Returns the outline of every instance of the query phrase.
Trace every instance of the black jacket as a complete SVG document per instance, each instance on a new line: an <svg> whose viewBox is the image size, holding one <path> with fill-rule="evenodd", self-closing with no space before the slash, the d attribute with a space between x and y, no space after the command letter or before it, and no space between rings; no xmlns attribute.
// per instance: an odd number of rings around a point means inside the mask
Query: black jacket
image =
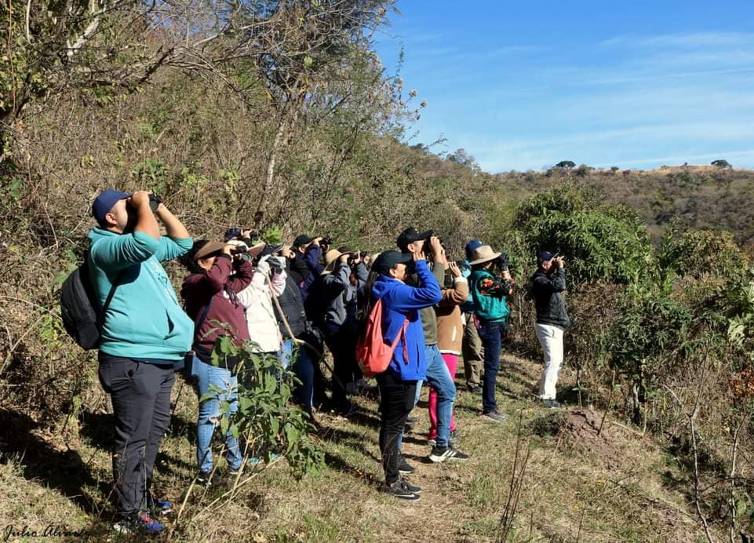
<svg viewBox="0 0 754 543"><path fill-rule="evenodd" d="M562 292L566 291L565 270L561 268L551 275L548 275L540 269L532 276L532 295L535 301L536 313L536 322L542 324L559 326L563 328L567 328L571 326L571 322L566 310Z"/></svg>
<svg viewBox="0 0 754 543"><path fill-rule="evenodd" d="M293 333L297 338L301 338L307 330L307 322L300 290L296 280L288 273L286 280L286 285L284 291L278 298L281 308ZM283 337L288 338L289 335L282 318L278 311L277 307L275 307L275 314Z"/></svg>

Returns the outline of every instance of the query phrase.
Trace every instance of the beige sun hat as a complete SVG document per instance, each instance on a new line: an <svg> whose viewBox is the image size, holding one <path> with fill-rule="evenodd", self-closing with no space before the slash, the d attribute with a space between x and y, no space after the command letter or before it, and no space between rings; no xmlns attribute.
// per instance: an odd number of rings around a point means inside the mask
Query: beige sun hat
<svg viewBox="0 0 754 543"><path fill-rule="evenodd" d="M470 265L476 265L485 263L494 260L499 257L501 253L493 251L489 245L483 245L475 249L472 253L472 260L470 261Z"/></svg>
<svg viewBox="0 0 754 543"><path fill-rule="evenodd" d="M347 254L354 254L354 252L344 252L342 253L336 249L331 249L326 253L324 258L326 266L322 273L323 274L329 274L333 272L337 264L338 260L342 255Z"/></svg>

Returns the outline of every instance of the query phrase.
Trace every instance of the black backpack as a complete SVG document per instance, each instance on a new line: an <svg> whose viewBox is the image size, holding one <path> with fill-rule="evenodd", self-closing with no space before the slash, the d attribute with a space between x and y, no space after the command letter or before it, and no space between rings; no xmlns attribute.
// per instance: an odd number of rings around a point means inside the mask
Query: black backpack
<svg viewBox="0 0 754 543"><path fill-rule="evenodd" d="M109 306L119 282L120 274L112 285L105 302L100 311L99 301L89 276L88 252L84 258L84 262L70 274L62 284L60 298L61 315L64 326L67 332L79 346L86 350L98 349L104 316Z"/></svg>
<svg viewBox="0 0 754 543"><path fill-rule="evenodd" d="M309 287L307 297L304 305L306 316L316 327L323 328L325 324L325 314L327 309L339 294L339 293L334 296L329 292L324 280L325 275L319 275Z"/></svg>

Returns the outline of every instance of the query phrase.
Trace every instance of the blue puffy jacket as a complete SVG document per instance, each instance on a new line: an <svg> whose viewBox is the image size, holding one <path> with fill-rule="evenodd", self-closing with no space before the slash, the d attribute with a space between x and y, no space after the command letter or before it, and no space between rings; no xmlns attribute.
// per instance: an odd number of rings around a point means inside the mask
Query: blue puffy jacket
<svg viewBox="0 0 754 543"><path fill-rule="evenodd" d="M372 287L372 294L376 300L382 300L383 329L384 341L391 344L400 332L406 319L409 319L405 337L397 345L389 368L399 380L412 381L426 378L426 361L424 355L425 346L424 335L419 310L439 303L442 297L440 286L424 261L416 261L416 273L419 279L419 286L410 286L398 280L385 276L380 276ZM408 356L408 360L404 360L404 351Z"/></svg>

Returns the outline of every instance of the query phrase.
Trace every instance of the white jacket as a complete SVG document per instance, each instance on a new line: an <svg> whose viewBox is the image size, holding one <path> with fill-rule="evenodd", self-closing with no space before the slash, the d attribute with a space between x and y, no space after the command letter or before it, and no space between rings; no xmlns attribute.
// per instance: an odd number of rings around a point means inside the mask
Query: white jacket
<svg viewBox="0 0 754 543"><path fill-rule="evenodd" d="M259 345L255 352L276 352L280 350L282 345L282 338L274 311L271 295L280 296L285 289L287 276L285 271L273 275L271 282L268 274L270 267L264 258L258 265L253 274L252 281L249 286L238 294L239 301L245 309L246 320L251 341Z"/></svg>

